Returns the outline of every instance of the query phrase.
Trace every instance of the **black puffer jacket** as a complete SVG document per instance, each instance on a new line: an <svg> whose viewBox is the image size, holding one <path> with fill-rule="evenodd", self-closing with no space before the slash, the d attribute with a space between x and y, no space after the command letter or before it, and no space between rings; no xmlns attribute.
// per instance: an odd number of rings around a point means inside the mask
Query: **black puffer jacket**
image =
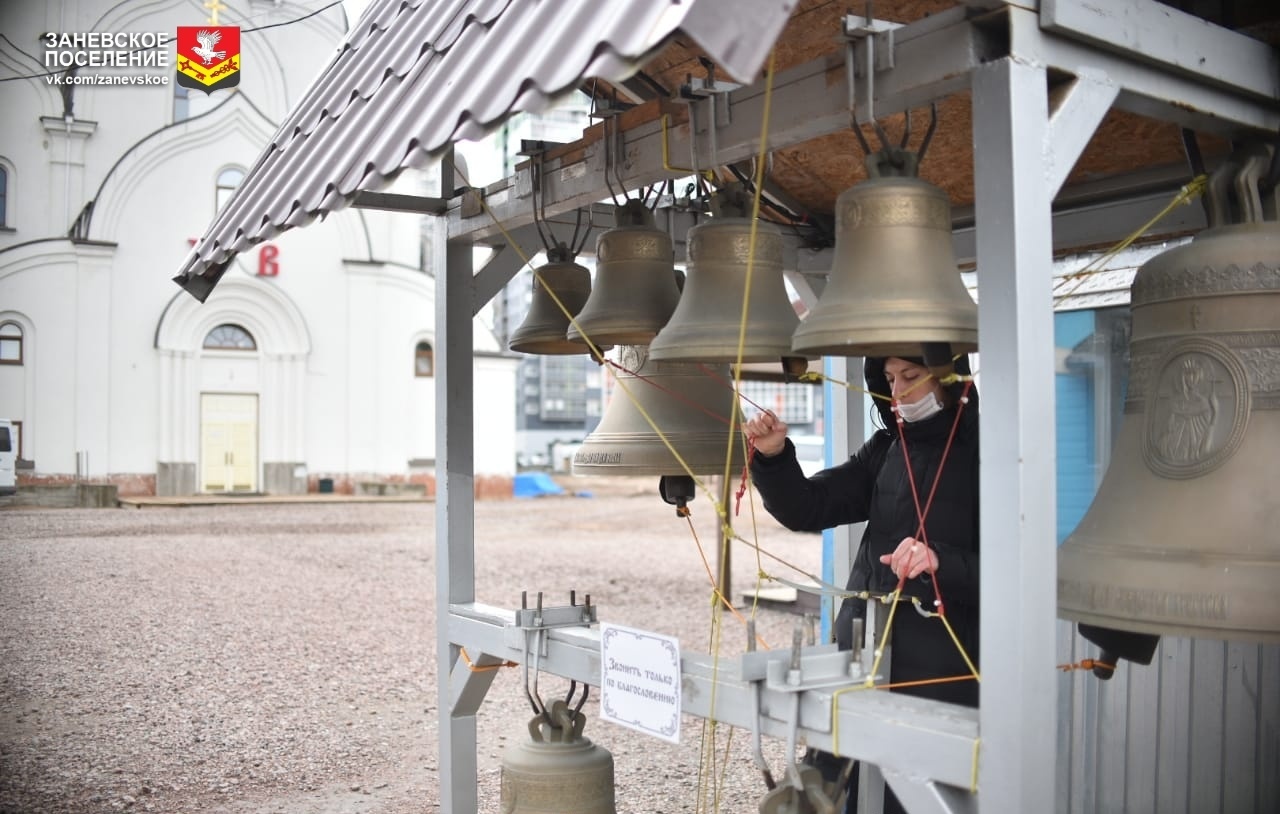
<svg viewBox="0 0 1280 814"><path fill-rule="evenodd" d="M909 456L920 505L924 508L937 477L937 487L926 515L926 537L939 559L937 577L948 620L976 667L978 655L979 535L978 409L976 389L969 388L967 404L956 404L921 422L904 424L905 446L887 400L875 399L884 425L849 461L805 478L790 440L776 457L753 456L752 477L767 510L783 525L795 531L817 531L849 523L868 521L846 588L890 594L898 580L879 557L893 552L904 537L917 536L918 520L905 458ZM967 675L969 670L941 620L921 617L910 604L902 604L895 615L891 637L892 682ZM969 680L903 689L908 693L976 707L978 683ZM852 619L865 616L865 602L849 597L843 603L834 626L841 649L852 648ZM868 359L864 370L869 391L888 394L883 359ZM935 598L932 580L926 575L907 581L903 592L918 598L932 610ZM941 476L937 475L958 410L960 418ZM964 358L956 365L963 374L970 370ZM964 385L954 384L948 387L958 397Z"/></svg>

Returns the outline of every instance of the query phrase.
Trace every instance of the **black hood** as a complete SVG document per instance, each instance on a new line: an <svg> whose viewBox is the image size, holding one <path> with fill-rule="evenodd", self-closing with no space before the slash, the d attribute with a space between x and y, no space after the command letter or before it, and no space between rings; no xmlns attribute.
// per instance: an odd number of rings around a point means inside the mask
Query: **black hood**
<svg viewBox="0 0 1280 814"><path fill-rule="evenodd" d="M873 398L873 402L883 422L884 428L892 428L896 421L889 398L890 389L885 373L885 363L888 357L866 357L864 364L864 377L868 391L881 397ZM962 376L968 376L972 373L968 354L958 356L955 362L955 372ZM943 386L952 398L952 403L957 403L964 390L965 382L962 381ZM978 397L976 386L970 386L966 411L976 417L977 413ZM923 357L893 357L924 366Z"/></svg>

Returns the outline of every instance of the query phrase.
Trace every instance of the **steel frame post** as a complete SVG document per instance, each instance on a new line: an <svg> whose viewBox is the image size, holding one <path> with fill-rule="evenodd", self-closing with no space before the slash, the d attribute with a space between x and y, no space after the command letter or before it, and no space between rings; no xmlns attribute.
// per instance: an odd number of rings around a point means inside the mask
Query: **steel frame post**
<svg viewBox="0 0 1280 814"><path fill-rule="evenodd" d="M1052 312L1051 191L1046 183L1046 138L1049 130L1046 70L1006 58L975 70L973 80L977 247L980 289L979 332L982 378L981 492L982 586L980 724L979 807L982 812L1050 811L1054 810L1056 703L1054 624L1056 617L1054 346Z"/></svg>
<svg viewBox="0 0 1280 814"><path fill-rule="evenodd" d="M471 242L448 242L443 273L436 275L435 321L437 342L435 395L437 452L436 473L437 490L436 545L437 695L441 810L453 814L474 814L478 809L477 731L474 706L468 704L455 710L455 680L461 667L460 648L445 633L452 606L475 601L474 528L473 338L472 333L473 283Z"/></svg>
<svg viewBox="0 0 1280 814"><path fill-rule="evenodd" d="M855 450L862 445L865 433L862 391L853 389L861 382L862 359L858 357L827 357L824 361L824 373L832 379L849 383L852 387L846 388L828 381L823 384L823 391L826 450L825 465L829 467L845 462ZM823 535L823 579L832 584L843 587L852 566L854 555L865 525L860 523L824 530ZM839 599L823 598L824 609L822 635L824 641L835 639L834 626L840 603Z"/></svg>

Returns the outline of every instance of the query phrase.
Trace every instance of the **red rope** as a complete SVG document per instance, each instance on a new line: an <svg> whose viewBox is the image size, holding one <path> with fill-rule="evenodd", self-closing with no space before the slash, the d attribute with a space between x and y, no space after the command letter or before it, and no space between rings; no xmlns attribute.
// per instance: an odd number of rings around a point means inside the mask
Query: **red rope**
<svg viewBox="0 0 1280 814"><path fill-rule="evenodd" d="M724 379L702 363L698 363L699 370L707 376L734 391L737 396L761 412L769 412L767 410L743 394L735 388L733 383Z"/></svg>
<svg viewBox="0 0 1280 814"><path fill-rule="evenodd" d="M911 464L904 428L904 419L897 413L897 424L911 491L919 523L916 538L929 549L925 522L952 447L964 406L968 403L968 396L973 380L969 379L965 383L957 408L956 415L949 433L925 506L922 510ZM930 575L936 598L936 608L939 615L945 615L945 607L936 575L936 569L930 569ZM901 589L905 583L905 575L899 578L898 588Z"/></svg>
<svg viewBox="0 0 1280 814"><path fill-rule="evenodd" d="M740 485L735 494L735 516L740 515L740 507L741 501L747 489L749 477L750 466L756 450L753 438L747 438L747 458L743 468Z"/></svg>
<svg viewBox="0 0 1280 814"><path fill-rule="evenodd" d="M727 425L731 424L730 419L723 417L677 392L656 383L651 379L629 370L612 360L606 360L609 365L625 372L651 386L701 411L716 420Z"/></svg>

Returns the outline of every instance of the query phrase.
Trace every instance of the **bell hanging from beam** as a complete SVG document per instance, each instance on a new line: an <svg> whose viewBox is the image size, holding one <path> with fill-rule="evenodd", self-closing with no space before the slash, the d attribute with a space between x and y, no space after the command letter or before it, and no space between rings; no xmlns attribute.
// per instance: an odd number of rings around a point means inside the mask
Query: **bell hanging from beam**
<svg viewBox="0 0 1280 814"><path fill-rule="evenodd" d="M687 275L681 296L672 318L651 342L650 358L659 361L749 362L776 362L791 355L791 338L800 322L786 292L782 271L782 233L776 226L765 221L725 216L698 225L689 230ZM748 309L744 317L744 298Z"/></svg>
<svg viewBox="0 0 1280 814"><path fill-rule="evenodd" d="M615 209L616 227L600 234L597 240L597 261L595 285L586 303L567 331L567 338L573 342L586 344L588 340L596 345L648 345L670 318L680 297L671 238L667 233L657 228L651 213L639 199L631 199Z"/></svg>
<svg viewBox="0 0 1280 814"><path fill-rule="evenodd" d="M531 304L524 321L511 335L508 346L511 350L524 353L544 355L558 355L581 354L588 351L587 345L567 340L566 333L570 325L569 316L579 314L591 293L591 278L589 270L575 262L569 249L561 242L547 253L548 262L534 272ZM598 346L601 351L612 346Z"/></svg>
<svg viewBox="0 0 1280 814"><path fill-rule="evenodd" d="M1273 492L1280 481L1280 223L1276 222L1276 191L1264 206L1259 180L1271 163L1271 147L1237 153L1209 179L1209 227L1189 242L1153 258L1139 270L1131 286L1132 331L1129 380L1123 418L1108 469L1088 513L1058 551L1058 615L1080 623L1080 633L1103 649L1103 661L1113 664L1116 657L1149 664L1159 634L1280 643L1280 503Z"/></svg>
<svg viewBox="0 0 1280 814"><path fill-rule="evenodd" d="M621 370L615 369L615 390L598 426L587 436L572 460L573 475L633 476L638 475L703 475L724 474L727 456L732 455L730 468L740 469L744 460L741 440L729 436L729 421L736 404L736 395L730 384L728 366L655 361L649 357L647 346L622 346L618 351Z"/></svg>
<svg viewBox="0 0 1280 814"><path fill-rule="evenodd" d="M792 349L797 355L886 356L921 357L921 345L950 343L950 355L977 350L977 306L961 280L952 248L950 203L945 191L915 176L918 155L901 150L884 150L867 158L869 178L840 194L836 204L836 243L831 271L818 302L793 335Z"/></svg>
<svg viewBox="0 0 1280 814"><path fill-rule="evenodd" d="M505 814L616 814L613 757L607 750L582 735L586 716L562 700L557 700L530 721L528 727L530 739L512 744L505 749L501 770L500 810Z"/></svg>

